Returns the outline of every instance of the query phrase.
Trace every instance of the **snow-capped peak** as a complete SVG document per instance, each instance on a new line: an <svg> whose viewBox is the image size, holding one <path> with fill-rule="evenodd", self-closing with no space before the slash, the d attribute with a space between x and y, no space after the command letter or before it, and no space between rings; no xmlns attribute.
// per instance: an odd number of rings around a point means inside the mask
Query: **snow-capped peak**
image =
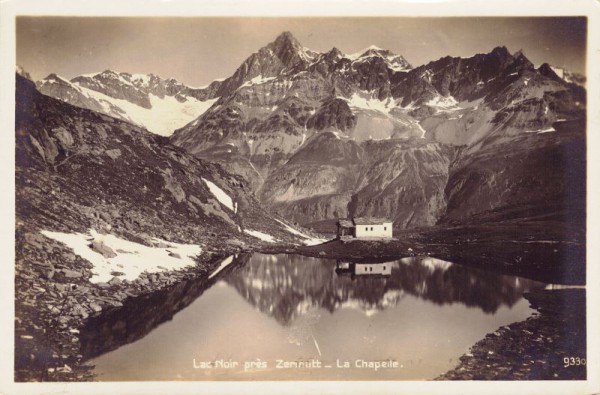
<svg viewBox="0 0 600 395"><path fill-rule="evenodd" d="M52 73L45 77L41 82L44 83L53 83L53 82L66 84L71 85L73 84L68 80L54 73Z"/></svg>
<svg viewBox="0 0 600 395"><path fill-rule="evenodd" d="M108 69L98 73L82 75L81 77L77 77L77 79L90 79L95 81L100 82L108 80L114 81L122 84L129 85L133 84L124 77L128 74L126 73L119 73Z"/></svg>
<svg viewBox="0 0 600 395"><path fill-rule="evenodd" d="M412 69L412 67L401 55L397 55L390 51L379 47L374 45L372 45L364 49L355 53L348 55L343 56L355 62L366 60L372 57L379 57L385 60L388 64L389 68L395 71L408 71Z"/></svg>
<svg viewBox="0 0 600 395"><path fill-rule="evenodd" d="M81 74L81 77L93 78L98 75L102 73L103 72L95 72L91 73Z"/></svg>
<svg viewBox="0 0 600 395"><path fill-rule="evenodd" d="M371 52L374 52L387 51L375 45L371 45L371 46L365 48L359 51L352 54L346 55L346 57L352 60L353 60L366 56Z"/></svg>
<svg viewBox="0 0 600 395"><path fill-rule="evenodd" d="M382 54L393 54L388 50L383 49L375 45L371 45L371 46L365 48L359 51L352 54L346 55L346 57L352 60L354 60L371 55Z"/></svg>
<svg viewBox="0 0 600 395"><path fill-rule="evenodd" d="M101 72L92 73L86 74L81 75L81 77L94 79L95 80L99 80L108 79L118 81L124 84L131 85L135 83L138 85L148 86L151 81L163 81L167 82L172 80L178 83L178 81L172 78L167 79L163 79L153 74L144 74L123 72L119 72L108 69Z"/></svg>

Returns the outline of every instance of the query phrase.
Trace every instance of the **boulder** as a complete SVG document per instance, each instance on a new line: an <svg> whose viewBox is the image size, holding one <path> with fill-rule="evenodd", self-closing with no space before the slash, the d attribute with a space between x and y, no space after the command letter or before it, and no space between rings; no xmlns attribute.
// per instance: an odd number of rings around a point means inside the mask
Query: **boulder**
<svg viewBox="0 0 600 395"><path fill-rule="evenodd" d="M47 240L43 235L35 233L26 233L25 235L25 239L28 244L34 247L39 249L43 249L44 248L44 244ZM38 264L44 264L42 263L35 263Z"/></svg>
<svg viewBox="0 0 600 395"><path fill-rule="evenodd" d="M47 163L51 164L55 164L55 159L59 154L58 149L53 139L50 137L45 129L42 129L40 134L41 146L43 150L43 157Z"/></svg>
<svg viewBox="0 0 600 395"><path fill-rule="evenodd" d="M117 285L121 283L121 279L120 278L115 276L116 277L114 277L110 280L109 280L108 284L111 285Z"/></svg>
<svg viewBox="0 0 600 395"><path fill-rule="evenodd" d="M164 180L164 189L168 191L172 196L177 203L182 203L186 199L186 195L182 187L172 174L172 172L169 168L160 172Z"/></svg>
<svg viewBox="0 0 600 395"><path fill-rule="evenodd" d="M105 127L101 124L96 124L95 126L95 130L102 140L106 139L108 136L108 134L104 128ZM105 118L109 118L109 119L111 118L107 117Z"/></svg>
<svg viewBox="0 0 600 395"><path fill-rule="evenodd" d="M114 160L118 159L121 155L122 154L120 149L113 149L109 150L106 150L105 153L108 156L112 159Z"/></svg>
<svg viewBox="0 0 600 395"><path fill-rule="evenodd" d="M226 240L225 243L226 245L235 247L239 247L241 248L246 246L246 243L240 240L236 239L228 239L230 240Z"/></svg>
<svg viewBox="0 0 600 395"><path fill-rule="evenodd" d="M68 278L80 278L84 275L80 272L68 269L62 269L63 274Z"/></svg>
<svg viewBox="0 0 600 395"><path fill-rule="evenodd" d="M202 207L203 205L203 203L196 197L192 195L188 197L188 200L192 203L199 207Z"/></svg>
<svg viewBox="0 0 600 395"><path fill-rule="evenodd" d="M104 211L102 211L99 213L99 217L103 220L110 223L112 220L112 218L110 214Z"/></svg>
<svg viewBox="0 0 600 395"><path fill-rule="evenodd" d="M89 293L89 287L83 286L79 286L77 289L77 293L81 294L85 294Z"/></svg>
<svg viewBox="0 0 600 395"><path fill-rule="evenodd" d="M51 269L47 269L43 274L43 275L45 278L50 280L51 279L54 277L55 271L52 267Z"/></svg>
<svg viewBox="0 0 600 395"><path fill-rule="evenodd" d="M82 316L83 318L87 318L87 312L86 312L84 307L79 304L76 304L71 310L70 315L73 316Z"/></svg>
<svg viewBox="0 0 600 395"><path fill-rule="evenodd" d="M59 143L65 150L70 147L74 144L74 140L72 134L65 128L63 127L53 128L52 131L54 136Z"/></svg>
<svg viewBox="0 0 600 395"><path fill-rule="evenodd" d="M117 256L117 255L111 248L107 246L101 241L94 240L91 245L90 248L96 252L100 253L102 255L106 258L112 258Z"/></svg>

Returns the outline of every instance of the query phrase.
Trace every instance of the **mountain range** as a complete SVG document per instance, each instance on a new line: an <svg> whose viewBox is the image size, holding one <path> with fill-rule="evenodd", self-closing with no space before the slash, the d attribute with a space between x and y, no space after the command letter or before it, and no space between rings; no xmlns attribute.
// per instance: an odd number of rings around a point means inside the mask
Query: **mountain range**
<svg viewBox="0 0 600 395"><path fill-rule="evenodd" d="M263 206L295 222L307 225L349 216L391 217L399 229L439 224L478 221L484 218L526 216L541 210L562 211L568 206L581 211L585 197L585 119L586 101L585 78L546 64L535 67L522 51L511 54L505 47L492 48L490 52L466 58L448 56L414 68L403 56L373 46L350 56L335 48L321 54L304 47L287 31L248 57L230 77L196 89L172 79L108 71L66 80L53 74L36 83L37 89L46 95L145 127L150 131L170 137L170 142L205 160L220 163L225 169L244 178L246 184Z"/></svg>
<svg viewBox="0 0 600 395"><path fill-rule="evenodd" d="M54 97L73 105L108 115L141 126L154 133L161 135L170 135L174 129L181 127L201 115L213 104L215 100L207 99L202 89L191 88L172 78L166 80L154 75L119 73L109 70L97 73L75 77L70 81L55 74L51 74L36 83L37 89L43 94Z"/></svg>
<svg viewBox="0 0 600 395"><path fill-rule="evenodd" d="M17 233L38 236L38 231L47 229L71 232L88 232L90 228L116 234L129 240L141 240L152 245L152 237L161 237L166 240L193 243L209 246L229 245L236 248L248 243L259 243L266 238L286 242L307 240L308 236L301 235L281 220L276 220L263 209L249 191L244 188L242 179L223 170L221 166L201 160L170 144L166 138L150 133L145 129L100 113L74 106L41 94L30 80L17 75L16 98L16 153ZM18 251L26 256L30 250L23 248ZM25 242L19 236L18 243Z"/></svg>

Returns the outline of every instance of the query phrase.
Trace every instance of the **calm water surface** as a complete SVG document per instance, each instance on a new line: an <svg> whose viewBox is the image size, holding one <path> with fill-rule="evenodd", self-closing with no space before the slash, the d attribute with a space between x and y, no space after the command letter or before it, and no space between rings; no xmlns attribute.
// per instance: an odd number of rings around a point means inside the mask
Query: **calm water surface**
<svg viewBox="0 0 600 395"><path fill-rule="evenodd" d="M81 337L85 354L96 367L99 380L268 380L272 379L309 380L416 380L431 379L455 366L461 356L476 342L500 326L526 319L532 312L522 294L529 290L543 288L545 284L517 277L500 275L430 258L411 257L387 263L392 272L384 275L351 275L352 269L336 270L336 261L291 255L272 255L254 254L235 257L232 263L209 280L182 283L168 291L127 303L122 311L92 321ZM397 367L384 368L356 367L357 362L396 361ZM303 362L309 366L285 369L280 361ZM222 366L205 368L207 363L220 360L231 363L228 368ZM253 368L244 364L256 362Z"/></svg>

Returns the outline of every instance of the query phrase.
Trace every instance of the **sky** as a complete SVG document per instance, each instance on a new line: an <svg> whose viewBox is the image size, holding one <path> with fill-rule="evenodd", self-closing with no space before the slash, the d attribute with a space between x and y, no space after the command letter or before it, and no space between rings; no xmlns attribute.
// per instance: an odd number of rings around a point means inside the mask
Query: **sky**
<svg viewBox="0 0 600 395"><path fill-rule="evenodd" d="M171 17L17 17L17 61L36 81L53 72L69 79L82 74L99 72L108 69L121 72L140 73L153 73L164 78L174 78L190 86L203 86L216 79L230 76L250 54L271 42L283 31L290 31L303 46L322 53L334 47L349 55L373 44L404 56L415 67L448 55L466 57L491 51L494 47L504 45L513 53L521 49L536 66L545 62L583 74L585 70L587 22L585 18L477 17L462 18L400 17L347 17L325 18L315 17L301 18L227 17L193 18Z"/></svg>

